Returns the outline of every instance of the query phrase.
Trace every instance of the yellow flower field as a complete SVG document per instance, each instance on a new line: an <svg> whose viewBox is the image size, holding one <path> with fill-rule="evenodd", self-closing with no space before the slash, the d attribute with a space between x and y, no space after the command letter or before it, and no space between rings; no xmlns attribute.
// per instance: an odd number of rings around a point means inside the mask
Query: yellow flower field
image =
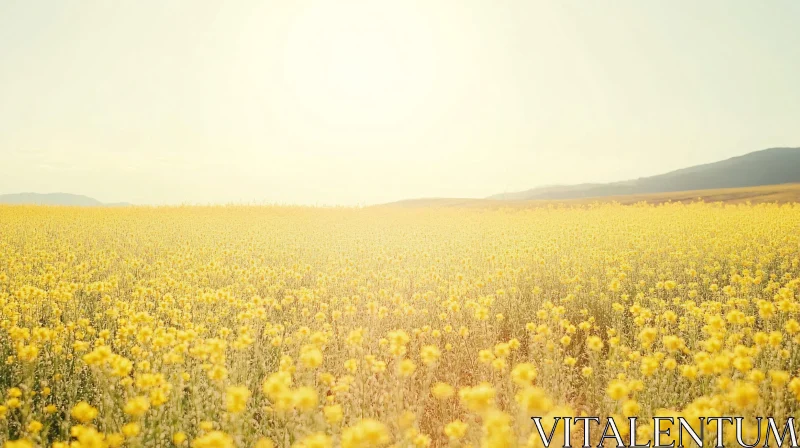
<svg viewBox="0 0 800 448"><path fill-rule="evenodd" d="M686 417L730 415L787 417L800 414L800 205L726 205L699 204L650 206L593 205L512 210L259 207L81 208L0 206L0 361L0 440L8 447L272 447L542 446L530 417L579 415L626 416L682 415Z"/></svg>

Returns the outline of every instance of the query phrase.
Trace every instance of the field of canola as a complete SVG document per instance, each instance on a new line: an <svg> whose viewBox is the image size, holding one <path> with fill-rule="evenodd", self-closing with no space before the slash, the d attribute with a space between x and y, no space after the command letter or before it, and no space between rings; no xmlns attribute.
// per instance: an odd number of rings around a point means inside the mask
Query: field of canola
<svg viewBox="0 0 800 448"><path fill-rule="evenodd" d="M677 204L657 206L602 205L511 210L447 209L333 209L262 207L90 208L0 207L0 443L7 447L345 447L506 447L541 446L530 417L579 415L626 416L681 415L687 417L726 415L789 417L800 415L800 205Z"/></svg>

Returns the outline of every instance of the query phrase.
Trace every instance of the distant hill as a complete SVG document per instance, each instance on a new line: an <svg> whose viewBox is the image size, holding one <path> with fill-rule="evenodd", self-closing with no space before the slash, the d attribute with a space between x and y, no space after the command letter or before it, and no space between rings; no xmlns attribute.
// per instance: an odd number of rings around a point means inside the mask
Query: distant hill
<svg viewBox="0 0 800 448"><path fill-rule="evenodd" d="M6 194L0 195L0 204L28 204L51 205L74 206L125 206L131 204L123 203L105 204L95 199L88 196L64 193L49 193L45 194L33 193L19 193L17 194Z"/></svg>
<svg viewBox="0 0 800 448"><path fill-rule="evenodd" d="M750 187L800 182L800 148L772 148L712 163L694 166L654 176L619 182L540 187L520 192L497 194L486 199L498 200L561 200L628 195L644 195L658 193Z"/></svg>
<svg viewBox="0 0 800 448"><path fill-rule="evenodd" d="M556 204L568 205L578 205L595 203L599 202L604 203L614 202L625 205L646 202L652 204L659 204L671 202L689 203L699 201L710 203L722 202L727 204L760 203L800 203L800 182L790 184L768 185L763 186L698 190L598 197L548 200L544 199L524 200L470 199L436 198L416 199L399 201L380 205L375 207L412 208L471 208L492 209L515 208L533 208L549 206Z"/></svg>

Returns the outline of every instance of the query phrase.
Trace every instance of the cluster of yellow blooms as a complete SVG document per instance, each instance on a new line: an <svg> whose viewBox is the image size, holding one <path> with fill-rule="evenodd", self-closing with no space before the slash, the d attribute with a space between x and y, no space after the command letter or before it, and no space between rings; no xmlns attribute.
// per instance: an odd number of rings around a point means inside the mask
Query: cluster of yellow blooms
<svg viewBox="0 0 800 448"><path fill-rule="evenodd" d="M84 208L0 206L0 442L7 447L297 447L541 447L531 416L541 416L545 429L564 416L769 416L784 418L800 413L800 205L736 205L694 204L621 206L614 204L512 210L264 207Z"/></svg>

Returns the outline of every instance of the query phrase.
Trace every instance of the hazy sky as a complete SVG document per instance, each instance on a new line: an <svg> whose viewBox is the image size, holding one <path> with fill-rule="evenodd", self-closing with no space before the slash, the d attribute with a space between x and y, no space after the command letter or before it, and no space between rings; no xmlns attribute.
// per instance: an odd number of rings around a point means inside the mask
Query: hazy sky
<svg viewBox="0 0 800 448"><path fill-rule="evenodd" d="M72 192L111 202L160 203L249 201L315 204L368 204L415 197L479 197L547 184L623 180L717 160L773 146L800 146L800 0L518 1L507 0L331 1L0 0L0 192Z"/></svg>

